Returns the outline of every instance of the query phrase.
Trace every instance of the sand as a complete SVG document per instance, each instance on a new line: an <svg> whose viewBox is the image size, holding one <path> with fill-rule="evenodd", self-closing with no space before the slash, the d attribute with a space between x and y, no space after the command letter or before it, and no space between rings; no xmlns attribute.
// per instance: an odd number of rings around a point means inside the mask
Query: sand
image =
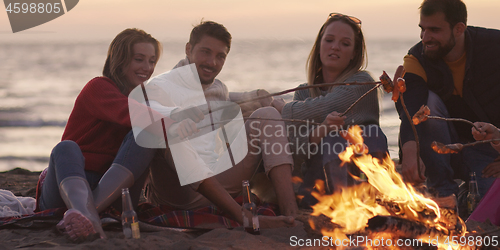
<svg viewBox="0 0 500 250"><path fill-rule="evenodd" d="M292 249L319 249L327 247L301 247L296 245L302 239L304 244L309 239L319 239L322 235L310 228L308 221L312 219L318 227L331 225L326 218L311 217L308 211L301 210L301 214L296 221L296 226L291 228L261 229L261 235L256 236L244 232L242 228L237 228L232 230L224 229L216 229L209 231L172 229L155 227L141 227L141 239L124 239L120 223L106 223L104 227L108 239L92 239L78 243L73 243L54 228L58 220L53 220L43 224L39 222L28 228L14 227L0 228L0 249L45 249L49 248L56 249L146 249L150 250L157 249ZM0 173L0 189L7 189L19 196L35 196L35 188L39 173L21 169L15 169L10 171ZM467 227L469 232L481 233L479 237L496 237L500 242L500 227L487 223L468 222ZM361 247L347 247L346 249L365 249ZM482 248L483 249L499 249L498 247Z"/></svg>

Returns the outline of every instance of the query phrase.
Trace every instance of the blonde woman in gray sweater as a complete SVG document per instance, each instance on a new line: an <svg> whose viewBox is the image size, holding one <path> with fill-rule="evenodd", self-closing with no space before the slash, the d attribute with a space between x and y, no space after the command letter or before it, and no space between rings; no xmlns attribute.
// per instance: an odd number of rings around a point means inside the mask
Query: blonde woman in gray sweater
<svg viewBox="0 0 500 250"><path fill-rule="evenodd" d="M326 182L327 193L338 191L343 187L355 184L354 180L348 173L358 175L356 168L340 167L339 153L345 150L346 142L338 133L341 127L346 128L353 125L360 125L364 132L363 136L371 154L381 158L387 151L387 139L379 127L379 108L377 92L373 92L366 97L344 116L338 116L343 112L362 95L374 86L372 85L342 86L326 88L313 88L295 92L293 101L286 104L277 100L273 101L273 105L281 112L283 118L302 120L319 123L325 126L315 126L308 124L290 122L286 124L294 153L304 159L307 169L299 194L304 196L300 206L308 207L316 203L316 199L310 195L314 188L314 183L318 178ZM366 66L366 49L361 26L361 21L357 18L337 13L331 13L319 32L308 59L307 66L308 82L300 86L325 83L360 82L374 82L373 78L364 70Z"/></svg>

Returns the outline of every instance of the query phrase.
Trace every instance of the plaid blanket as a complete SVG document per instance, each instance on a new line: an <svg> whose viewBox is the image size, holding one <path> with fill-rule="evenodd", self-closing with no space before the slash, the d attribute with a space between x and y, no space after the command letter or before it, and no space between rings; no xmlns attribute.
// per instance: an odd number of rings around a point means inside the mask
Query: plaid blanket
<svg viewBox="0 0 500 250"><path fill-rule="evenodd" d="M235 221L230 219L225 213L215 206L209 206L194 210L177 210L171 207L162 205L160 206L155 206L150 203L143 203L138 206L137 212L140 221L153 225L158 226L181 228L210 229L221 228L233 228L241 226ZM67 208L56 208L42 211L34 214L20 217L6 217L0 218L0 229L13 226L20 227L40 227L57 223L63 216ZM261 203L259 199L255 197L255 201L258 207L257 211L258 215L276 216L277 206L266 203ZM113 208L109 208L100 214L101 218L112 218L121 221L121 212ZM242 203L242 197L240 196L234 199L240 204Z"/></svg>

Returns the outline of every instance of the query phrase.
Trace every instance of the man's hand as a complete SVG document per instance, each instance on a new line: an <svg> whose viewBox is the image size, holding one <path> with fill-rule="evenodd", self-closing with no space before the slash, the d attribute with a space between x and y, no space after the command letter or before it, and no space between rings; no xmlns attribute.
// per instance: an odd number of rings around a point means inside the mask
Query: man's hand
<svg viewBox="0 0 500 250"><path fill-rule="evenodd" d="M481 122L475 122L474 125L480 130L478 131L474 126L472 129L472 134L475 140L483 140L496 139L500 139L500 131L493 125L489 123Z"/></svg>
<svg viewBox="0 0 500 250"><path fill-rule="evenodd" d="M178 108L172 111L170 118L178 122L182 121L186 119L189 119L197 123L204 119L204 115L200 108L195 106L191 106L183 108Z"/></svg>
<svg viewBox="0 0 500 250"><path fill-rule="evenodd" d="M271 101L271 106L273 106L280 114L282 111L282 110L286 103L283 98L273 98L272 103Z"/></svg>
<svg viewBox="0 0 500 250"><path fill-rule="evenodd" d="M500 178L500 157L497 158L497 159L484 168L482 172L482 176L485 178L493 177L496 178Z"/></svg>
<svg viewBox="0 0 500 250"><path fill-rule="evenodd" d="M179 122L175 123L170 126L167 133L172 136L175 137L179 137L181 140L186 138L195 133L199 132L198 128L196 127L196 123L194 122L190 119L186 119Z"/></svg>
<svg viewBox="0 0 500 250"><path fill-rule="evenodd" d="M418 184L423 183L426 179L425 174L424 176L425 170L425 166L422 160L420 158L420 176L418 173L417 158L416 154L417 150L417 146L415 141L409 141L404 144L402 149L403 155L402 170L402 174L405 181L414 184Z"/></svg>

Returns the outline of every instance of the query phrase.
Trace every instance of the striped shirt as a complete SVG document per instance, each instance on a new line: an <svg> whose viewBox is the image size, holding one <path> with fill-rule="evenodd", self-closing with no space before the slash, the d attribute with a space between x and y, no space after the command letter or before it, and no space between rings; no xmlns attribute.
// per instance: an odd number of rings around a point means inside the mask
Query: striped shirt
<svg viewBox="0 0 500 250"><path fill-rule="evenodd" d="M321 90L321 96L314 98L310 97L309 89L296 91L293 100L284 106L282 112L282 117L286 119L309 120L307 121L319 123L323 122L328 114L334 111L342 113L361 96L375 86L373 85L353 85L349 86L336 86L330 92ZM365 125L372 124L379 125L379 109L378 96L376 90L364 98L346 114L345 126L359 124ZM295 149L300 148L300 145L308 145L310 132L316 127L309 124L294 122L286 122L289 138L293 146L291 148ZM365 71L360 71L343 82L374 82L373 78ZM301 155L305 152L294 150L296 154ZM307 83L299 85L307 87ZM305 150L309 150L309 147L304 147Z"/></svg>

